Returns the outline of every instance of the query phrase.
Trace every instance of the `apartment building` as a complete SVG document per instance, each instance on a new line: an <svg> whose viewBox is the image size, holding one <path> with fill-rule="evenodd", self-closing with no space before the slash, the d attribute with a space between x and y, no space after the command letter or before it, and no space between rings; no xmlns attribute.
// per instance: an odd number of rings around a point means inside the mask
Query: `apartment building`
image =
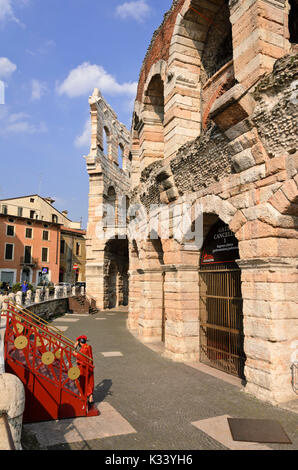
<svg viewBox="0 0 298 470"><path fill-rule="evenodd" d="M80 229L80 222L73 222L67 216L67 211L60 212L53 205L55 201L51 198L43 198L38 195L31 195L22 197L0 200L0 283L6 282L12 285L25 280L30 283L37 285L43 282L59 283L60 259L61 227L65 227L73 230Z"/></svg>

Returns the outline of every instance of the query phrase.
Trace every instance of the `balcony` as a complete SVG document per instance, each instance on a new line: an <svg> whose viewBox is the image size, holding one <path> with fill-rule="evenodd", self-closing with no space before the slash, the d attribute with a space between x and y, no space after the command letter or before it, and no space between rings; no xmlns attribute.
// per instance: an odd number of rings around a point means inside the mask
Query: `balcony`
<svg viewBox="0 0 298 470"><path fill-rule="evenodd" d="M29 256L22 256L20 259L20 265L22 266L37 267L38 263L38 259L37 258L33 258Z"/></svg>

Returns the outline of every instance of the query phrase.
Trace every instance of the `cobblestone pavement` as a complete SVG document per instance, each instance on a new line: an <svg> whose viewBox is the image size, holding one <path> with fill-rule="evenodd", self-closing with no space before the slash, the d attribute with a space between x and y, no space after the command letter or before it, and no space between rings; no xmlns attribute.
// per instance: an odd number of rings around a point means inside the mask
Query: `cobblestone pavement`
<svg viewBox="0 0 298 470"><path fill-rule="evenodd" d="M292 441L293 445L265 444L268 449L298 450L298 414L259 401L243 392L240 387L200 371L188 365L171 361L140 342L126 328L127 312L114 310L102 312L92 316L73 316L67 315L55 320L55 326L63 328L65 335L72 339L81 334L86 334L93 348L95 364L95 401L102 413L99 418L78 418L74 420L63 420L52 423L53 441L51 441L50 423L38 423L33 431L29 424L24 426L24 447L45 449L102 450L221 450L234 448L228 438L229 431L221 424L226 421L226 416L241 418L271 419L279 421ZM79 437L64 439L67 431L76 427ZM210 427L201 425L201 421L217 417L219 420L210 420ZM43 432L48 436L48 443L44 444L41 438ZM70 317L78 321L69 321ZM60 435L60 443L56 437Z"/></svg>

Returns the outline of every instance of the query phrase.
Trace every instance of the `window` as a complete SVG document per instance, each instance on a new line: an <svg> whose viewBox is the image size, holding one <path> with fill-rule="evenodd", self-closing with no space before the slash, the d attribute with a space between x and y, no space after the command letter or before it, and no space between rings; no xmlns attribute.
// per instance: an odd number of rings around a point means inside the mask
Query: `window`
<svg viewBox="0 0 298 470"><path fill-rule="evenodd" d="M54 223L58 223L58 216L54 214L52 214L52 222Z"/></svg>
<svg viewBox="0 0 298 470"><path fill-rule="evenodd" d="M80 244L78 241L76 244L76 255L79 256L80 254Z"/></svg>
<svg viewBox="0 0 298 470"><path fill-rule="evenodd" d="M35 214L35 211L34 210L30 210L30 218L33 219Z"/></svg>
<svg viewBox="0 0 298 470"><path fill-rule="evenodd" d="M8 211L7 205L2 205L2 214L7 215Z"/></svg>
<svg viewBox="0 0 298 470"><path fill-rule="evenodd" d="M48 248L42 248L42 262L47 262L48 260Z"/></svg>
<svg viewBox="0 0 298 470"><path fill-rule="evenodd" d="M48 241L49 239L49 232L45 230L43 232L43 239L44 241Z"/></svg>
<svg viewBox="0 0 298 470"><path fill-rule="evenodd" d="M14 250L14 244L10 244L8 243L6 244L5 245L5 260L13 260Z"/></svg>
<svg viewBox="0 0 298 470"><path fill-rule="evenodd" d="M28 221L27 220L27 225L30 226L32 225L32 222Z"/></svg>
<svg viewBox="0 0 298 470"><path fill-rule="evenodd" d="M32 254L32 247L30 246L25 246L24 251L24 263L31 263L32 259L31 252Z"/></svg>
<svg viewBox="0 0 298 470"><path fill-rule="evenodd" d="M60 253L63 254L65 253L65 240L61 240L60 245Z"/></svg>
<svg viewBox="0 0 298 470"><path fill-rule="evenodd" d="M32 228L26 228L25 233L25 237L31 239L32 239L33 232Z"/></svg>
<svg viewBox="0 0 298 470"><path fill-rule="evenodd" d="M34 203L34 198L30 198L30 203Z"/></svg>
<svg viewBox="0 0 298 470"><path fill-rule="evenodd" d="M18 216L21 217L23 216L23 208L22 207L18 207Z"/></svg>
<svg viewBox="0 0 298 470"><path fill-rule="evenodd" d="M15 234L15 227L11 225L7 225L6 231L6 235L8 236L12 236L12 238Z"/></svg>

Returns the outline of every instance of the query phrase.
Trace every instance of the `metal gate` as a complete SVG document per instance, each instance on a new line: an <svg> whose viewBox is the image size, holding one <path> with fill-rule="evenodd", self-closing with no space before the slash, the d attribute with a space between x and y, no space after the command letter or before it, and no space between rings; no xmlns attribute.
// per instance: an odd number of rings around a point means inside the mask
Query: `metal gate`
<svg viewBox="0 0 298 470"><path fill-rule="evenodd" d="M199 273L200 293L200 361L234 375L244 378L244 367L245 357L243 345L244 340L243 329L243 304L241 292L241 272L235 260L239 258L238 240L225 223L220 220L212 226L206 238L201 254Z"/></svg>
<svg viewBox="0 0 298 470"><path fill-rule="evenodd" d="M243 322L241 288L241 272L235 263L202 266L199 272L200 286L200 360L204 363L234 375L244 378L244 367L245 357L243 349Z"/></svg>

